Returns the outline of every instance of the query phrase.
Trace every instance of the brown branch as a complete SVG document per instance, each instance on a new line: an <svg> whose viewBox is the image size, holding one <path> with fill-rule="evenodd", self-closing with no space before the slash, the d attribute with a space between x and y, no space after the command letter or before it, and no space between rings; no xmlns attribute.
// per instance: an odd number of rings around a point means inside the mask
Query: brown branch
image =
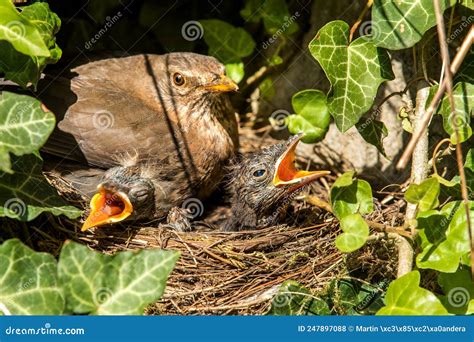
<svg viewBox="0 0 474 342"><path fill-rule="evenodd" d="M449 104L450 102L451 115L457 116L453 94L453 87L452 76L449 53L447 43L443 15L440 7L439 0L433 0L437 23L437 29L441 54L445 68L445 76L446 90L448 94ZM472 235L472 230L470 216L470 208L467 190L466 179L463 165L462 146L461 148L459 128L457 124L453 124L456 138L456 156L457 164L460 176L461 189L461 193L466 213L466 220L471 249L471 264L474 265L474 243ZM472 278L474 281L474 268L471 268ZM472 33L474 28L472 26L470 33ZM457 122L456 117L453 122Z"/></svg>
<svg viewBox="0 0 474 342"><path fill-rule="evenodd" d="M355 32L366 15L368 11L371 7L373 3L373 0L367 0L367 2L364 8L356 21L353 25L350 30L349 42L351 42L353 38L353 36Z"/></svg>
<svg viewBox="0 0 474 342"><path fill-rule="evenodd" d="M446 87L446 77L439 87L437 91L425 113L420 126L418 130L415 131L396 166L400 170L405 168L409 160L418 141L430 123L432 116L444 94ZM449 69L452 74L455 74L458 70L474 41L474 27L472 27L467 35L453 60L450 68Z"/></svg>

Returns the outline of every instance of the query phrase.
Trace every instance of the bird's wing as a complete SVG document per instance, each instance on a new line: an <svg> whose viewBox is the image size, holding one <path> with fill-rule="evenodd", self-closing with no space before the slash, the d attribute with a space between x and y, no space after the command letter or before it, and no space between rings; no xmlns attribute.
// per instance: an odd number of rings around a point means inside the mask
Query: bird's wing
<svg viewBox="0 0 474 342"><path fill-rule="evenodd" d="M156 161L163 157L172 155L176 148L170 133L173 127L159 108L152 108L131 93L117 87L113 81L102 78L90 78L78 76L69 81L63 79L50 82L46 91L40 96L48 108L52 110L58 117L58 127L53 134L44 149L48 153L70 160L85 161L90 165L104 168L151 160Z"/></svg>

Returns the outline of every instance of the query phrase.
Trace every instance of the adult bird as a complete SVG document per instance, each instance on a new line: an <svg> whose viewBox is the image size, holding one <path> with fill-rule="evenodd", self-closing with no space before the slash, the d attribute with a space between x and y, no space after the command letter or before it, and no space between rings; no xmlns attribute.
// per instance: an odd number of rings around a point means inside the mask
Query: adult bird
<svg viewBox="0 0 474 342"><path fill-rule="evenodd" d="M64 184L86 197L90 197L90 212L81 230L131 219L163 219L170 209L181 205L183 201L191 197L204 198L211 194L224 175L224 165L234 154L238 146L238 136L236 116L225 93L238 90L237 85L224 75L224 66L212 57L189 53L171 53L163 55L140 55L96 61L74 68L70 77L46 78L39 84L39 97L58 117L58 126L43 150L60 158L47 171L53 178L52 184Z"/></svg>
<svg viewBox="0 0 474 342"><path fill-rule="evenodd" d="M310 183L323 176L330 174L329 170L310 171L298 170L295 166L295 153L297 144L304 135L300 134L290 138L288 141L270 146L262 150L243 156L241 160L233 166L229 179L229 185L232 196L231 205L231 214L223 229L227 231L237 231L247 229L261 228L277 224L293 198Z"/></svg>

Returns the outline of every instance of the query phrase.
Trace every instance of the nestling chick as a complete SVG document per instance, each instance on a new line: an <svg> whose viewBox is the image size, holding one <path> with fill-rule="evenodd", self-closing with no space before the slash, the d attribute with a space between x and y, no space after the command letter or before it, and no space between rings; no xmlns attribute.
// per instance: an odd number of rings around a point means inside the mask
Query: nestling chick
<svg viewBox="0 0 474 342"><path fill-rule="evenodd" d="M194 197L204 199L210 195L223 178L226 162L233 157L238 145L237 121L229 100L225 93L237 91L237 85L225 75L225 67L214 58L192 53L179 52L162 55L140 55L96 61L74 68L71 75L46 80L40 85L42 102L57 115L58 125L42 152L61 158L51 169L69 184L75 192L91 198L90 213L81 230L128 220L164 220L171 208L180 206L186 199ZM75 166L66 168L64 160Z"/></svg>
<svg viewBox="0 0 474 342"><path fill-rule="evenodd" d="M276 224L280 216L287 208L293 197L309 183L325 175L331 174L329 171L305 171L297 170L294 164L296 147L303 135L301 134L290 138L287 142L274 145L246 156L232 169L230 187L232 194L232 213L224 228L227 231L235 231L265 227Z"/></svg>

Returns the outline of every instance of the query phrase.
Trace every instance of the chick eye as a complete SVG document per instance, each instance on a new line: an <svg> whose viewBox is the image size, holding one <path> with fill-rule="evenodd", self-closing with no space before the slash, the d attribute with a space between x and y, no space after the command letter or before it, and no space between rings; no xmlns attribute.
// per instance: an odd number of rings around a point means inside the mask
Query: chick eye
<svg viewBox="0 0 474 342"><path fill-rule="evenodd" d="M185 79L183 75L179 73L175 73L173 76L173 81L175 85L180 86L184 85L185 81Z"/></svg>
<svg viewBox="0 0 474 342"><path fill-rule="evenodd" d="M259 169L255 171L254 170L253 175L254 177L260 180L261 179L266 175L266 170L264 169Z"/></svg>

